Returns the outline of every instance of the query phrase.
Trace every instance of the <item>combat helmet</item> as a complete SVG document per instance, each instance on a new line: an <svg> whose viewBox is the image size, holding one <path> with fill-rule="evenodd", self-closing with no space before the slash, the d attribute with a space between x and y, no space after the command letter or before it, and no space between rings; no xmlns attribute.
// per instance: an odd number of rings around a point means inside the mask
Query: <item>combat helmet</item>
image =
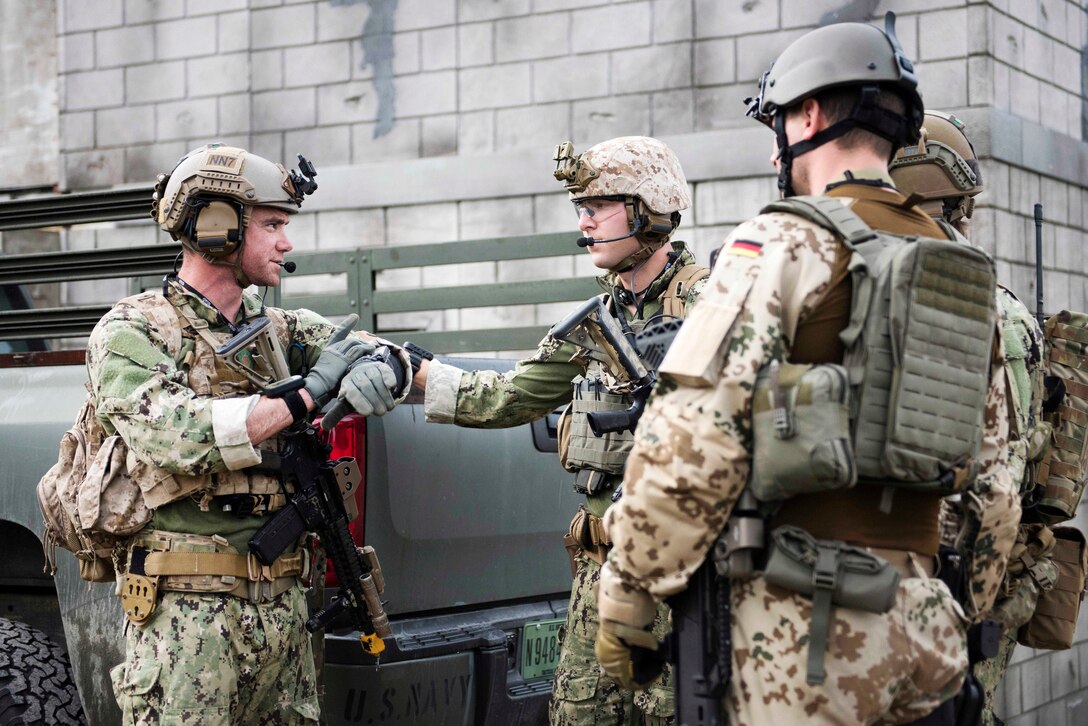
<svg viewBox="0 0 1088 726"><path fill-rule="evenodd" d="M761 77L757 96L744 100L748 106L747 114L774 129L778 140L779 186L784 196L792 196L791 168L793 159L851 131L859 128L891 141L893 150L918 140L924 110L912 62L907 58L895 33L895 14L887 12L883 31L869 24L852 22L834 24L815 29L790 44ZM825 90L842 87L856 87L859 92L857 101L848 116L817 133L813 138L790 145L786 139L784 111ZM901 115L879 105L877 101L881 88L895 91L906 103L906 113Z"/></svg>
<svg viewBox="0 0 1088 726"><path fill-rule="evenodd" d="M681 220L680 212L688 208L691 203L687 182L678 158L669 147L657 139L641 136L625 136L602 142L575 156L570 141L557 145L553 157L556 162L555 178L562 182L576 204L589 199L605 199L625 202L629 234L611 241L635 237L641 244L638 250L618 263L612 271L623 272L646 260L665 244Z"/></svg>
<svg viewBox="0 0 1088 726"><path fill-rule="evenodd" d="M237 147L214 143L191 150L179 161L172 171L158 177L153 196L151 215L162 229L213 264L232 265L239 283L246 287L249 283L241 272L240 253L232 263L225 259L242 248L246 228L254 206L271 206L292 214L298 211L304 197L317 189L315 168L302 155L298 156L301 172L287 170L284 166Z"/></svg>
<svg viewBox="0 0 1088 726"><path fill-rule="evenodd" d="M890 174L898 189L907 197L914 195L922 199L920 206L929 215L942 218L952 224L971 218L974 207L974 197L984 190L981 172L974 148L966 134L964 123L954 115L940 111L926 111L919 141L900 148L889 167Z"/></svg>

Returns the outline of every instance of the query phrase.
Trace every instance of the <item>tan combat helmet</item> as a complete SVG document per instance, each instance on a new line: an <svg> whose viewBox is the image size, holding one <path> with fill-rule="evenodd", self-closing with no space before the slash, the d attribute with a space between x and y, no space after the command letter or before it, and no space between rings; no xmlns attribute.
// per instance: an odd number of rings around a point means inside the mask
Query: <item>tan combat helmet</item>
<svg viewBox="0 0 1088 726"><path fill-rule="evenodd" d="M918 143L905 146L898 151L889 168L893 180L898 189L906 196L916 195L922 198L921 208L933 217L942 217L952 225L971 218L974 207L974 197L984 190L980 168L973 146L965 133L966 125L952 114L940 111L926 111Z"/></svg>
<svg viewBox="0 0 1088 726"><path fill-rule="evenodd" d="M747 114L774 129L778 138L779 160L779 188L786 197L793 194L791 175L792 160L858 127L890 141L893 149L917 140L924 110L912 64L905 54L895 34L895 15L889 11L885 17L885 30L857 22L840 23L817 28L791 43L761 77L757 96L746 99ZM856 87L859 92L857 101L849 116L824 129L809 140L790 145L786 136L784 111L823 91L843 87ZM906 115L900 115L877 104L880 89L895 91L906 104Z"/></svg>
<svg viewBox="0 0 1088 726"><path fill-rule="evenodd" d="M231 265L240 284L249 286L240 269L240 253L232 264L224 259L241 248L253 206L272 206L292 214L297 212L305 195L311 194L317 189L314 166L299 154L300 172L287 172L285 167L239 148L218 144L209 144L191 151L182 158L171 172L158 177L153 196L151 215L162 229L213 264Z"/></svg>
<svg viewBox="0 0 1088 726"><path fill-rule="evenodd" d="M689 208L691 201L686 179L677 156L669 147L657 139L641 136L625 136L602 142L575 156L571 141L557 145L554 157L556 164L554 175L567 189L573 202L581 202L590 199L611 199L625 202L629 232L623 239L634 237L642 243L638 251L622 260L612 271L625 271L644 261L665 244L680 222L682 210Z"/></svg>

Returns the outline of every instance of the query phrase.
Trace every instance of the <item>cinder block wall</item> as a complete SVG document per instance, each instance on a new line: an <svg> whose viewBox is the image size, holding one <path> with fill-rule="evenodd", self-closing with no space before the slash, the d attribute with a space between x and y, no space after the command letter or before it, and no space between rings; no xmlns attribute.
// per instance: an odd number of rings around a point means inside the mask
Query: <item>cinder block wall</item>
<svg viewBox="0 0 1088 726"><path fill-rule="evenodd" d="M1035 306L1033 202L1045 204L1044 251L1046 310L1088 308L1083 248L1088 224L1084 56L1088 37L1085 3L1062 0L633 0L94 0L58 0L55 28L59 130L57 180L64 189L82 189L149 181L197 144L216 138L285 161L302 151L317 164L322 187L289 228L299 249L391 245L572 229L574 218L550 174L552 146L570 137L579 148L622 133L659 135L676 148L695 190L679 236L692 242L702 261L733 225L754 213L775 194L768 161L771 134L743 118L741 99L752 92L760 74L787 43L813 26L837 20L872 20L889 8L899 13L899 35L916 65L928 106L954 111L968 122L988 187L976 217L974 238L997 257L1000 275L1031 307ZM1088 724L1088 639L1064 654L1020 651L1006 687L1003 713L1013 724ZM399 272L383 283L409 286L593 274L584 255L539 264L519 262ZM445 328L554 322L568 305L426 313L382 319L383 326ZM144 223L70 230L61 242L71 247L152 242L155 228ZM121 293L113 288L68 286L71 301L106 300Z"/></svg>

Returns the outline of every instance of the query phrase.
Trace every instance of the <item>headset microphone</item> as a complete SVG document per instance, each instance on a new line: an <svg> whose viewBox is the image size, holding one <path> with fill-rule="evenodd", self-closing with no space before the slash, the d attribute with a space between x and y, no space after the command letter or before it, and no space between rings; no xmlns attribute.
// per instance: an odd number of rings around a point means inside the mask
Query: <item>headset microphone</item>
<svg viewBox="0 0 1088 726"><path fill-rule="evenodd" d="M628 239L637 235L639 230L636 228L625 235L613 238L601 240L597 240L587 237L582 237L577 239L576 244L580 247L588 247L597 244L608 243Z"/></svg>
<svg viewBox="0 0 1088 726"><path fill-rule="evenodd" d="M296 263L291 261L285 262L277 262L276 264L282 268L288 273L293 273L297 267Z"/></svg>

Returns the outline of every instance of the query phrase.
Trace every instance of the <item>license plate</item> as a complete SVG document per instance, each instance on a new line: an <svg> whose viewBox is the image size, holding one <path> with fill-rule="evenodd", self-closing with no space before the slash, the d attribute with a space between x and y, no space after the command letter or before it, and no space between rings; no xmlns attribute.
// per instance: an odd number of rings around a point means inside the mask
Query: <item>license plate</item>
<svg viewBox="0 0 1088 726"><path fill-rule="evenodd" d="M548 677L554 674L559 660L559 648L558 633L565 620L561 618L526 622L522 629L519 666L520 675L527 680Z"/></svg>

